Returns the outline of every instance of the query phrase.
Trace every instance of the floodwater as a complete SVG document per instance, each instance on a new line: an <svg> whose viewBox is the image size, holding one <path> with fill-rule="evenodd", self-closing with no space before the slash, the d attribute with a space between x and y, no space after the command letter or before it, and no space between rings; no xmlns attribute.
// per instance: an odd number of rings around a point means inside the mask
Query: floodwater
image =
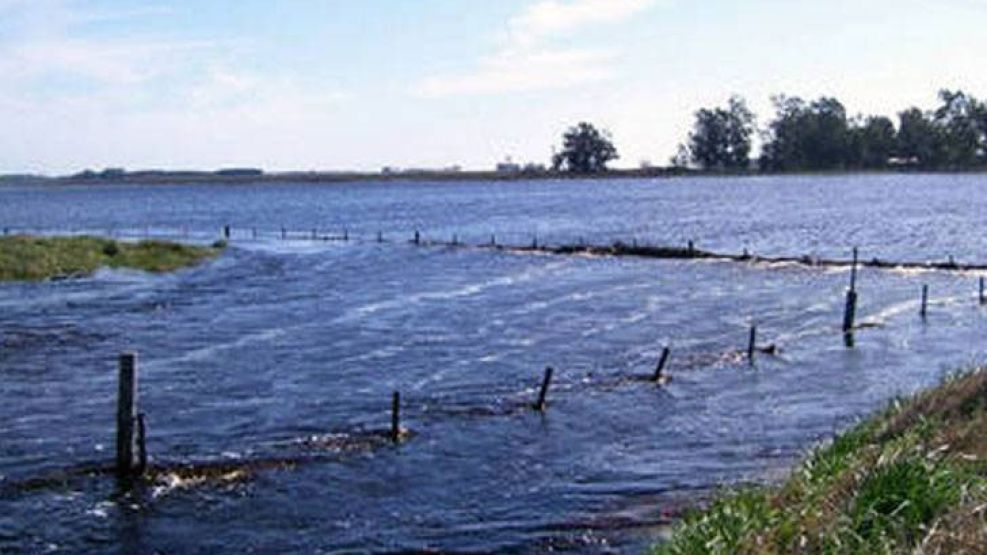
<svg viewBox="0 0 987 555"><path fill-rule="evenodd" d="M406 183L129 186L0 186L0 225L14 232L152 235L208 244L232 225L231 247L217 261L169 275L104 270L89 278L0 286L0 552L144 553L457 551L461 552L640 551L655 540L683 506L730 482L774 480L813 445L898 396L937 382L943 374L983 360L987 320L977 300L978 274L861 270L857 321L871 324L847 350L840 332L847 270L723 262L551 255L408 243L417 228L425 241L520 244L646 242L730 252L846 258L855 244L864 258L985 263L987 178L974 175L863 176L484 183ZM140 410L146 414L151 465L165 468L153 482L126 491L112 476L79 470L113 463L117 354L130 348L139 352ZM402 423L411 433L399 446L386 441L392 391L402 392ZM671 383L662 389L646 382L664 345L671 345ZM758 355L753 368L744 357L751 322L757 322L759 343L779 346L778 356ZM531 410L546 365L556 369L544 414ZM918 317L921 284L930 286L928 318ZM310 240L313 228L318 236L348 234L349 241Z"/></svg>

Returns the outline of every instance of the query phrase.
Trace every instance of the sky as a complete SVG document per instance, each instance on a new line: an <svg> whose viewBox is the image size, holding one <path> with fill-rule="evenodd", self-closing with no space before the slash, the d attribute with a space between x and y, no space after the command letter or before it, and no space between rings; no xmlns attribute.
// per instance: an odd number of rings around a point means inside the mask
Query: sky
<svg viewBox="0 0 987 555"><path fill-rule="evenodd" d="M0 0L0 173L67 174L87 168L170 169L261 167L268 171L379 170L382 166L488 169L508 156L519 162L547 163L565 128L586 120L610 131L621 157L615 166L664 165L687 136L697 108L723 104L732 93L744 96L763 124L772 119L771 96L780 93L811 98L836 95L850 112L893 116L907 106L934 107L939 88L962 89L980 98L987 97L987 0L430 0L197 0L165 2L106 0Z"/></svg>

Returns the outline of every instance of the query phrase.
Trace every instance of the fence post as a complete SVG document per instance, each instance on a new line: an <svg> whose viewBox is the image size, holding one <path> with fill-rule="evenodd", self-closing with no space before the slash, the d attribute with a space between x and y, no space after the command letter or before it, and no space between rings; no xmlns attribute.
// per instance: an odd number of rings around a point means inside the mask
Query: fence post
<svg viewBox="0 0 987 555"><path fill-rule="evenodd" d="M856 246L853 249L853 259L851 269L850 287L847 292L843 324L842 328L845 336L851 334L854 327L855 313L857 301L857 293L855 289L858 258L858 250ZM852 338L846 337L847 347L852 346Z"/></svg>
<svg viewBox="0 0 987 555"><path fill-rule="evenodd" d="M921 297L921 302L920 315L923 320L925 320L927 315L928 293L928 285L923 283Z"/></svg>
<svg viewBox="0 0 987 555"><path fill-rule="evenodd" d="M536 411L544 412L547 406L547 394L554 370L550 367L546 367L539 395L538 400L534 407Z"/></svg>
<svg viewBox="0 0 987 555"><path fill-rule="evenodd" d="M750 365L754 364L755 349L756 341L756 332L757 330L756 325L752 324L750 328L749 335L749 341L747 353L747 357Z"/></svg>
<svg viewBox="0 0 987 555"><path fill-rule="evenodd" d="M985 278L980 276L979 281L979 304L984 305L987 300L985 297Z"/></svg>
<svg viewBox="0 0 987 555"><path fill-rule="evenodd" d="M133 352L124 352L119 355L119 371L117 417L116 458L116 471L119 476L127 476L132 472L134 460L134 427L137 416L136 412L137 398L137 354Z"/></svg>
<svg viewBox="0 0 987 555"><path fill-rule="evenodd" d="M653 377L653 381L660 383L663 381L664 376L663 372L669 356L670 354L670 350L668 346L664 347L662 352Z"/></svg>
<svg viewBox="0 0 987 555"><path fill-rule="evenodd" d="M400 394L398 391L394 391L392 395L391 420L391 433L390 431L391 440L395 443L399 442L401 437L400 418Z"/></svg>

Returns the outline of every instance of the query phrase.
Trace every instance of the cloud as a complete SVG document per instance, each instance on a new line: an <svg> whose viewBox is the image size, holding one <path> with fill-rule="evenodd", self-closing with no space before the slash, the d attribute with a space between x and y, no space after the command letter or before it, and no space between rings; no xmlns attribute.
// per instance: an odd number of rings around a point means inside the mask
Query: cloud
<svg viewBox="0 0 987 555"><path fill-rule="evenodd" d="M568 34L588 26L619 23L645 10L654 4L654 0L578 0L567 2L555 0L546 0L534 4L512 19L509 24L511 38L516 45L526 46L554 36Z"/></svg>
<svg viewBox="0 0 987 555"><path fill-rule="evenodd" d="M586 28L623 22L653 6L657 0L543 0L529 6L510 20L498 51L480 60L472 70L461 74L429 76L420 81L414 92L419 96L436 97L524 92L566 88L609 79L616 75L611 65L620 53L612 49L559 47L553 43L556 39L569 37Z"/></svg>

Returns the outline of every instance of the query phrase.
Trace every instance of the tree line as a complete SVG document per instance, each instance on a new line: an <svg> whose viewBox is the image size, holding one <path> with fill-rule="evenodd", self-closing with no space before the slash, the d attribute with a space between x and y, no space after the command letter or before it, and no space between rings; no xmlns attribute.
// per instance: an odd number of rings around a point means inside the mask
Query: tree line
<svg viewBox="0 0 987 555"><path fill-rule="evenodd" d="M889 117L873 115L848 116L845 106L837 98L824 96L810 102L796 96L773 96L774 118L763 128L758 127L756 117L741 96L732 96L724 106L698 109L695 113L692 130L671 161L673 168L693 168L717 172L744 172L756 169L765 172L870 170L893 168L912 168L926 170L958 170L987 167L987 104L962 91L941 90L938 96L939 105L929 111L912 106L898 113L896 125ZM620 158L610 134L585 121L564 132L561 149L553 155L552 166L555 171L585 174L606 171L608 162ZM762 140L759 158L751 158L755 136Z"/></svg>

